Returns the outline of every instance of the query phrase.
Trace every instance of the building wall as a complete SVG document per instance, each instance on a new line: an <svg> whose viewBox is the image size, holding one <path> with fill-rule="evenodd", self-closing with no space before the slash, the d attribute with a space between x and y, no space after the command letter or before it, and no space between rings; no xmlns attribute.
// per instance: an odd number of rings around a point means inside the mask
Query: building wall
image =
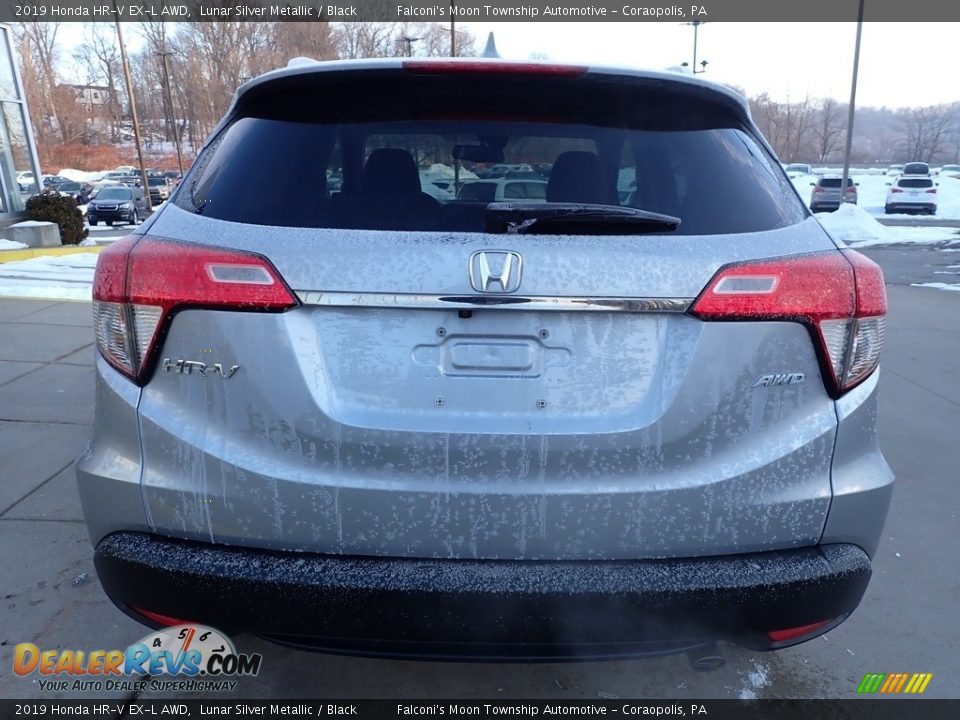
<svg viewBox="0 0 960 720"><path fill-rule="evenodd" d="M40 175L36 149L29 118L29 113L18 68L14 59L12 41L9 25L0 22L0 227L4 227L22 218L25 198L29 196L29 189L23 192L17 178L19 173L30 172L33 176L33 183L38 182Z"/></svg>

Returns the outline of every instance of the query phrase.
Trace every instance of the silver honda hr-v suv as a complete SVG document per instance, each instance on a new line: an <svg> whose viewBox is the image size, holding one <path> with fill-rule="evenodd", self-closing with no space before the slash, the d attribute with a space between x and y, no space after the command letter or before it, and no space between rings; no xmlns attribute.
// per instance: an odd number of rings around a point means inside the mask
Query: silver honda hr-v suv
<svg viewBox="0 0 960 720"><path fill-rule="evenodd" d="M192 621L322 651L447 658L609 658L679 651L722 640L762 650L803 642L843 622L864 595L894 481L876 441L877 373L887 302L879 266L834 241L806 209L736 93L687 75L506 62L393 60L302 64L246 82L167 207L99 257L93 303L98 348L96 417L92 439L76 468L100 582L119 609L153 627ZM541 168L546 199L490 202L426 194L421 171L459 186L503 162Z"/></svg>

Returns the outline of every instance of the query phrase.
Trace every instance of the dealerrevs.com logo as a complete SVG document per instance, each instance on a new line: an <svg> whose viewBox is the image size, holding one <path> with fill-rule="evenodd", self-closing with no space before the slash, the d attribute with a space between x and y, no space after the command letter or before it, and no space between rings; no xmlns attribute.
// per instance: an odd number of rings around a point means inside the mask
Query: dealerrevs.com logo
<svg viewBox="0 0 960 720"><path fill-rule="evenodd" d="M154 690L177 691L230 691L236 688L238 676L254 676L259 673L262 655L238 653L230 639L216 629L199 625L179 625L154 632L123 650L42 650L32 642L15 645L13 669L17 676L36 680L41 690L58 691L105 691L109 690L132 691Z"/></svg>

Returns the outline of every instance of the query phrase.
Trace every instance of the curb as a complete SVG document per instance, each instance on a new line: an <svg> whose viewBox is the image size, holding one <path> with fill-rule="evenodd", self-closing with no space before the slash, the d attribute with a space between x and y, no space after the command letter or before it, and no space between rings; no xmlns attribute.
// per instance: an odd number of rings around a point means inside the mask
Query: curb
<svg viewBox="0 0 960 720"><path fill-rule="evenodd" d="M83 253L99 253L107 246L101 245L80 247L80 246L61 247L33 248L14 250L0 250L0 264L7 262L22 260L38 257L49 256L59 256Z"/></svg>

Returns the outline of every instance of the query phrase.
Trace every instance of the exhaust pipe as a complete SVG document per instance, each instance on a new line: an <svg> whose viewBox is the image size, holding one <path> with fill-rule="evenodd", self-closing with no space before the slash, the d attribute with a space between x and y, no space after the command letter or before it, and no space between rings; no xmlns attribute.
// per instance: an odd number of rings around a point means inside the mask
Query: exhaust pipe
<svg viewBox="0 0 960 720"><path fill-rule="evenodd" d="M715 642L709 642L691 649L687 651L687 657L693 669L699 672L708 672L720 669L724 666L726 662Z"/></svg>

